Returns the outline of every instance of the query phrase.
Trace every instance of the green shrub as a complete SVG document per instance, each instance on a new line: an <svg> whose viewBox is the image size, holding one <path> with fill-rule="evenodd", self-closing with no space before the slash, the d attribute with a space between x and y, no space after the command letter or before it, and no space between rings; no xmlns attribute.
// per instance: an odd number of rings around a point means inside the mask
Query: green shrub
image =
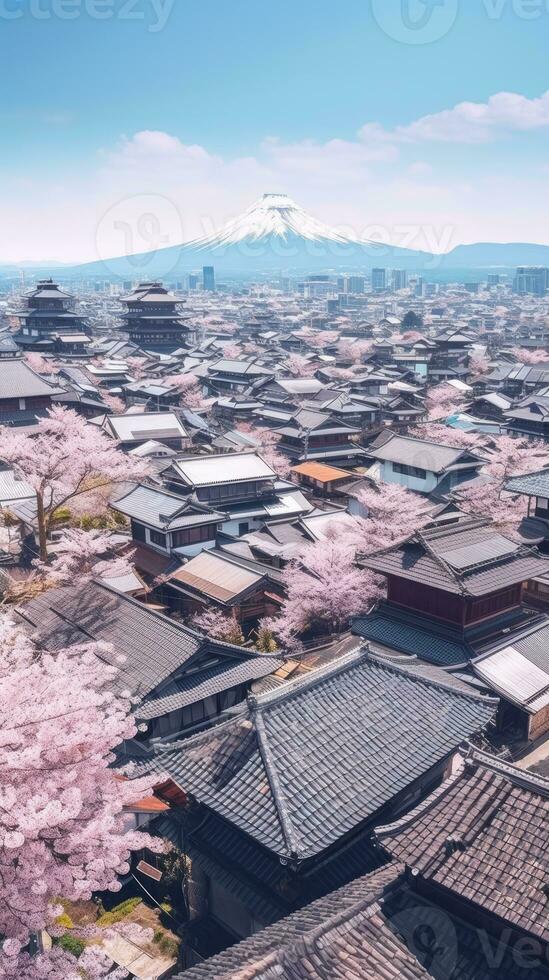
<svg viewBox="0 0 549 980"><path fill-rule="evenodd" d="M79 958L85 948L85 943L81 940L68 934L67 934L57 939L56 944L77 958Z"/></svg>
<svg viewBox="0 0 549 980"><path fill-rule="evenodd" d="M121 921L131 913L141 902L140 897L135 897L126 900L113 908L109 911L105 912L98 918L97 923L100 926L111 926Z"/></svg>

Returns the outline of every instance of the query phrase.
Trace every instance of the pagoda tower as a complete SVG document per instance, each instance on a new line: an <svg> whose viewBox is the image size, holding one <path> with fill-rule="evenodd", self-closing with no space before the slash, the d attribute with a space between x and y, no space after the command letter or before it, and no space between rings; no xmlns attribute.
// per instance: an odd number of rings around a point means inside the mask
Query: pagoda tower
<svg viewBox="0 0 549 980"><path fill-rule="evenodd" d="M138 285L132 293L122 298L122 302L127 305L127 312L123 315L124 327L128 334L130 341L146 351L170 353L177 349L187 346L189 341L193 339L193 332L187 323L188 317L181 314L178 309L182 302L179 298L172 294L159 282L145 282Z"/></svg>

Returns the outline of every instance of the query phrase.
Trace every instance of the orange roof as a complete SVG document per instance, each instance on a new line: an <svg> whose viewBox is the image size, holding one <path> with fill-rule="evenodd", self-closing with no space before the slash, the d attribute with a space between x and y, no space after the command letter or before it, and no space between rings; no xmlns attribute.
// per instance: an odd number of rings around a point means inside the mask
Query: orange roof
<svg viewBox="0 0 549 980"><path fill-rule="evenodd" d="M292 467L292 472L308 476L321 482L330 482L336 479L349 478L353 475L347 471L321 463L313 461L309 461Z"/></svg>

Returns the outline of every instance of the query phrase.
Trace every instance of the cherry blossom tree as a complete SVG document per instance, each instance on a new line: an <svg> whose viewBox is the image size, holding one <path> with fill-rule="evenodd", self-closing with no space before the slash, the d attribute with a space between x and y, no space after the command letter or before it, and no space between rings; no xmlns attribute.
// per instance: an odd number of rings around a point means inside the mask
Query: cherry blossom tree
<svg viewBox="0 0 549 980"><path fill-rule="evenodd" d="M223 355L225 358L234 359L239 357L241 352L241 347L237 344L232 342L228 342L223 345Z"/></svg>
<svg viewBox="0 0 549 980"><path fill-rule="evenodd" d="M55 552L48 565L37 564L46 577L57 585L73 583L77 580L84 581L94 578L116 578L129 574L133 569L130 554L112 556L114 547L111 533L103 530L86 530L70 528L63 531L60 537L51 548Z"/></svg>
<svg viewBox="0 0 549 980"><path fill-rule="evenodd" d="M210 607L192 617L191 624L194 628L206 633L208 636L237 645L242 645L244 642L244 638L240 624L234 616L225 613L221 610Z"/></svg>
<svg viewBox="0 0 549 980"><path fill-rule="evenodd" d="M511 352L516 361L525 365L533 365L549 362L549 353L543 349L539 349L531 351L527 349L514 347Z"/></svg>
<svg viewBox="0 0 549 980"><path fill-rule="evenodd" d="M510 478L545 467L549 462L549 454L545 443L501 436L494 439L493 448L487 453L488 461L482 472L488 479L485 483L457 489L454 494L464 510L493 520L499 528L514 536L521 521L525 517L526 499L523 495L515 496L505 491L504 486Z"/></svg>
<svg viewBox="0 0 549 980"><path fill-rule="evenodd" d="M102 401L112 414L118 415L123 413L127 407L121 398L103 391L102 396Z"/></svg>
<svg viewBox="0 0 549 980"><path fill-rule="evenodd" d="M37 434L28 434L11 427L0 428L0 453L2 460L12 466L16 477L29 483L36 492L39 557L44 563L48 557L48 531L56 511L82 495L133 480L138 481L148 475L148 466L146 462L124 454L113 440L108 437L96 426L89 424L72 410L54 406L48 413L47 417L39 420Z"/></svg>
<svg viewBox="0 0 549 980"><path fill-rule="evenodd" d="M302 378L312 377L318 369L318 365L301 355L296 353L290 353L285 360L285 366L291 375Z"/></svg>
<svg viewBox="0 0 549 980"><path fill-rule="evenodd" d="M347 338L342 338L338 344L338 354L343 360L352 362L354 364L360 364L365 356L373 350L373 341L360 339L353 341Z"/></svg>
<svg viewBox="0 0 549 980"><path fill-rule="evenodd" d="M300 649L300 636L308 627L319 626L326 632L338 631L349 622L350 617L366 611L381 593L377 578L373 573L358 568L355 563L355 550L347 541L332 539L308 545L299 561L290 562L284 572L284 582L287 595L279 616L262 620L260 626L277 636L283 647L292 650Z"/></svg>
<svg viewBox="0 0 549 980"><path fill-rule="evenodd" d="M104 975L106 963L99 951L90 950L81 962L58 950L33 958L24 951L32 934L47 928L54 936L64 932L57 919L63 910L58 900L90 900L94 892L120 889L119 875L127 873L131 851L145 847L160 851L162 843L125 826L124 806L152 793L151 779L117 778L110 766L115 748L136 734L129 697L114 694L117 673L111 648L96 642L51 652L37 648L20 626L4 613L0 619L0 930L4 940L0 956L0 975L35 980L42 977L60 978Z"/></svg>
<svg viewBox="0 0 549 980"><path fill-rule="evenodd" d="M35 372L42 375L51 375L59 373L59 368L54 361L45 358L38 352L30 352L25 355L25 361L30 368Z"/></svg>
<svg viewBox="0 0 549 980"><path fill-rule="evenodd" d="M189 372L168 376L165 380L167 384L175 387L178 391L183 406L190 409L199 409L209 407L212 403L212 399L205 399L202 392L199 380L195 374Z"/></svg>
<svg viewBox="0 0 549 980"><path fill-rule="evenodd" d="M359 489L356 495L359 502L368 512L368 517L357 521L356 549L362 553L368 554L389 546L395 542L404 539L415 531L421 529L429 520L429 505L425 498L397 484L383 483Z"/></svg>
<svg viewBox="0 0 549 980"><path fill-rule="evenodd" d="M417 425L411 428L408 433L411 437L434 441L440 444L450 446L456 448L471 449L481 449L484 444L484 439L479 433L469 432L447 425L434 422L425 422Z"/></svg>
<svg viewBox="0 0 549 980"><path fill-rule="evenodd" d="M427 394L425 401L429 420L436 421L444 419L458 411L463 400L463 396L454 386L443 383L430 389Z"/></svg>
<svg viewBox="0 0 549 980"><path fill-rule="evenodd" d="M477 377L486 373L490 368L490 362L487 356L477 351L471 355L469 362L469 368L473 376Z"/></svg>
<svg viewBox="0 0 549 980"><path fill-rule="evenodd" d="M278 476L285 478L290 475L291 465L289 460L279 449L279 437L275 431L267 427L255 426L245 422L237 424L237 429L244 434L249 436L257 443L258 451L262 457L272 468Z"/></svg>

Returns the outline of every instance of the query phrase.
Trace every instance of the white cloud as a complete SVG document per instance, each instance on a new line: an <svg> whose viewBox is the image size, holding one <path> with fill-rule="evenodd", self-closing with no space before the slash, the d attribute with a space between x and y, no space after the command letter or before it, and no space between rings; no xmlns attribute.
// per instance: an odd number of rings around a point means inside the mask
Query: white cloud
<svg viewBox="0 0 549 980"><path fill-rule="evenodd" d="M398 126L393 129L383 129L376 123L367 123L359 132L360 139L367 140L374 138L386 142L446 142L473 143L488 142L512 132L533 130L549 126L549 91L538 98L530 99L517 93L501 92L493 95L485 103L463 102L450 109L424 116L407 125Z"/></svg>
<svg viewBox="0 0 549 980"><path fill-rule="evenodd" d="M113 256L124 251L117 226L137 223L141 196L158 197L160 212L174 216L167 231L170 243L209 234L268 190L285 191L325 222L358 234L368 234L377 225L396 244L402 244L410 229L416 229L412 247L435 248L434 240L445 241L451 230L451 245L474 240L547 240L546 222L539 201L544 199L546 175L539 159L529 159L521 171L506 165L499 148L481 163L473 156L457 170L447 152L434 144L463 142L486 144L507 133L531 131L549 125L549 93L535 100L511 93L498 93L483 103L464 102L452 108L391 129L374 122L364 125L355 139L307 140L286 142L272 136L264 140L253 155L227 158L164 131L146 130L122 137L115 145L101 149L91 167L60 172L54 184L24 173L3 181L0 196L0 221L4 230L0 261L53 258L71 262L91 260L98 256L98 228L101 235L100 254ZM116 216L110 232L107 216ZM136 235L134 252L141 249Z"/></svg>

